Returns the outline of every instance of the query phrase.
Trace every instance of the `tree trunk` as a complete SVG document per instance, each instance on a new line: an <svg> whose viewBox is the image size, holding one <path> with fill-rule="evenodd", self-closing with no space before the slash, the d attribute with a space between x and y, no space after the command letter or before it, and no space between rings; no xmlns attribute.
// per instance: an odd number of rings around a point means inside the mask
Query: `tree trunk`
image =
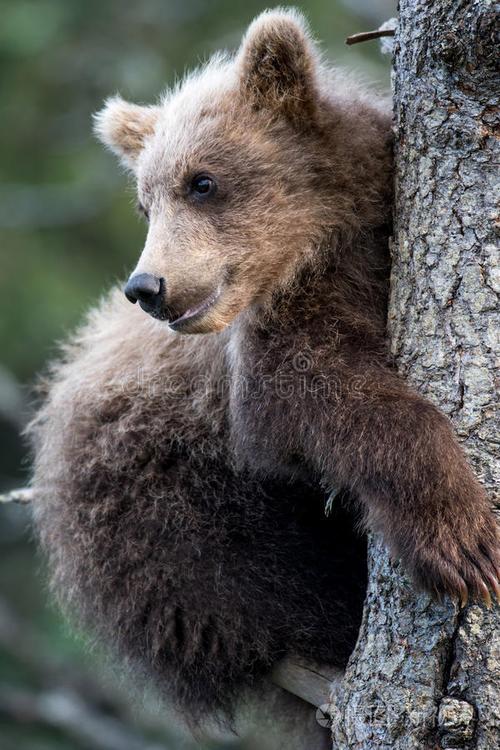
<svg viewBox="0 0 500 750"><path fill-rule="evenodd" d="M450 416L477 473L491 491L495 486L495 449L499 446L494 427L494 339L499 327L496 293L500 290L500 272L495 253L494 156L498 123L498 78L495 74L494 6L485 0L401 0L395 41L394 82L396 186L392 284L389 314L389 334L400 371L423 393ZM397 564L391 563L383 546L376 539L371 543L369 590L359 641L343 680L334 688L332 708L334 750L416 749L461 748L491 750L500 746L500 608L490 610L474 604L460 611L450 602L432 603L426 595L417 595Z"/></svg>

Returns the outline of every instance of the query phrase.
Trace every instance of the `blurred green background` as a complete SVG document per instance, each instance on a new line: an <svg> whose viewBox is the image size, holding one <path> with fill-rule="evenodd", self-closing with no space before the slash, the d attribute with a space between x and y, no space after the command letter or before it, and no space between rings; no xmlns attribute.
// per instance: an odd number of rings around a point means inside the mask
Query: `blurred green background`
<svg viewBox="0 0 500 750"><path fill-rule="evenodd" d="M252 0L138 0L0 0L0 339L0 491L26 483L30 470L20 433L28 415L36 375L56 350L55 343L68 333L86 309L115 280L124 279L141 251L145 231L133 209L133 189L112 158L91 137L91 115L107 96L118 91L125 97L140 102L153 101L163 88L218 49L236 47L248 22L269 4ZM172 733L154 697L130 696L118 672L101 666L102 658L85 647L83 637L70 632L48 600L42 562L37 557L29 526L29 508L11 504L0 506L0 750L165 750L195 747ZM331 60L359 71L367 78L385 87L389 86L389 60L381 56L376 41L348 48L344 43L346 35L375 28L396 12L393 0L306 0L296 5L305 12Z"/></svg>

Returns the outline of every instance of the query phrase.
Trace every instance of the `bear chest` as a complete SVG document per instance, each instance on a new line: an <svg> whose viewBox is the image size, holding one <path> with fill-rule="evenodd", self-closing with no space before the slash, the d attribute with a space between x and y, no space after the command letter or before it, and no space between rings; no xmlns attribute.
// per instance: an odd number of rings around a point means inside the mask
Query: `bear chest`
<svg viewBox="0 0 500 750"><path fill-rule="evenodd" d="M302 435L307 411L314 407L310 400L311 380L306 361L276 347L259 348L246 340L244 347L237 348L230 359L229 400L229 422L232 450L238 463L249 469L277 476L295 476L302 472L301 449Z"/></svg>

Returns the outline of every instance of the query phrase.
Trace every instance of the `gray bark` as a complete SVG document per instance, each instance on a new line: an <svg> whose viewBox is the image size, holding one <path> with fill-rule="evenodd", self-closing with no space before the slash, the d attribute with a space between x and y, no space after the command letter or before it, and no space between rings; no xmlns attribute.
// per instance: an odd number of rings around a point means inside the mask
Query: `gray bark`
<svg viewBox="0 0 500 750"><path fill-rule="evenodd" d="M401 372L423 393L449 415L479 477L492 492L498 484L498 462L494 461L499 438L495 425L495 337L499 329L497 298L500 287L500 275L495 236L495 151L498 163L498 77L495 73L494 4L484 0L401 0L394 52L394 85L396 184L395 227L389 325L392 349ZM417 595L397 564L391 562L382 544L377 539L371 543L369 589L359 641L342 682L334 687L331 709L335 750L397 750L451 748L491 750L500 746L500 616L498 606L490 611L474 603L461 611L450 602L435 604L425 595Z"/></svg>

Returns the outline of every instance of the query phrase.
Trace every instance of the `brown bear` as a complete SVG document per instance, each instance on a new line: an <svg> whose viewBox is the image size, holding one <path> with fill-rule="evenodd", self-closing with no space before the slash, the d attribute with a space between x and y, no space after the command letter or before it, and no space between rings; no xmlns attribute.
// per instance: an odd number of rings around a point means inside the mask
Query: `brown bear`
<svg viewBox="0 0 500 750"><path fill-rule="evenodd" d="M114 97L96 117L97 134L135 175L140 209L149 223L146 245L124 291L114 289L71 340L49 378L47 397L31 427L36 453L34 480L37 524L60 598L163 689L176 706L195 723L212 714L231 717L242 695L256 693L277 661L289 653L342 668L355 644L365 589L365 541L353 530L358 521L382 536L420 586L437 595L490 600L489 589L498 593L498 542L490 504L458 445L447 418L414 391L395 372L385 344L391 210L391 124L387 101L325 65L298 13L279 11L263 13L250 27L236 56L218 55L152 106L137 106ZM332 515L324 517L326 497L334 497Z"/></svg>

